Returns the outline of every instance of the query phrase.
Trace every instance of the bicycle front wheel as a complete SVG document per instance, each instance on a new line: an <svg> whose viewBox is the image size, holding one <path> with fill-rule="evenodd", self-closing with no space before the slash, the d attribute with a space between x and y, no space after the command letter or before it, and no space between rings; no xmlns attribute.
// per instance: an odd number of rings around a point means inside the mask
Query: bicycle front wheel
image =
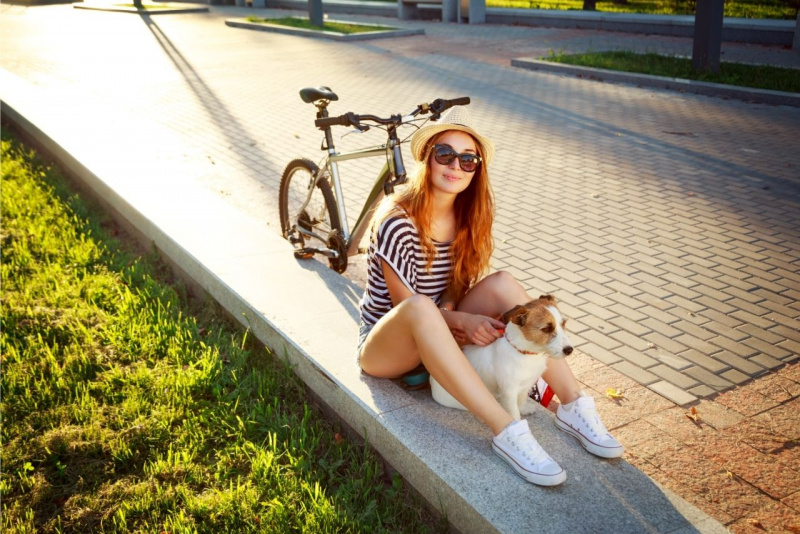
<svg viewBox="0 0 800 534"><path fill-rule="evenodd" d="M295 159L288 164L282 176L279 193L279 207L282 235L299 248L308 247L315 248L319 246L339 251L340 258L330 258L331 267L340 272L346 268L347 256L341 245L341 230L335 198L328 180L325 176L316 181L319 170L315 163L307 159Z"/></svg>

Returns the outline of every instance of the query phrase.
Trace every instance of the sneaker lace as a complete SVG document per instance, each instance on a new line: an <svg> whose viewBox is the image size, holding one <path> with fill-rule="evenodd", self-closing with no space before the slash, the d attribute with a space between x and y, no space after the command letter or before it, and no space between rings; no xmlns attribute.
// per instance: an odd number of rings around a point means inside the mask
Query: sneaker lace
<svg viewBox="0 0 800 534"><path fill-rule="evenodd" d="M584 407L581 409L577 408L578 415L586 424L589 431L593 433L596 436L603 436L608 434L609 432L600 419L596 411L593 407Z"/></svg>
<svg viewBox="0 0 800 534"><path fill-rule="evenodd" d="M530 433L526 433L515 437L511 442L511 445L525 458L537 464L550 460L549 456Z"/></svg>

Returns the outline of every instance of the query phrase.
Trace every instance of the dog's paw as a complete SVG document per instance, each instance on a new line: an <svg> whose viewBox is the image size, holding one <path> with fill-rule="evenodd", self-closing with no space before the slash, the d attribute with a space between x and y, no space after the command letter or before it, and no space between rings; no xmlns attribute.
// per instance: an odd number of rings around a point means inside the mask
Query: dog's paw
<svg viewBox="0 0 800 534"><path fill-rule="evenodd" d="M531 415L536 412L538 403L531 399L527 399L520 407L520 413L523 415Z"/></svg>

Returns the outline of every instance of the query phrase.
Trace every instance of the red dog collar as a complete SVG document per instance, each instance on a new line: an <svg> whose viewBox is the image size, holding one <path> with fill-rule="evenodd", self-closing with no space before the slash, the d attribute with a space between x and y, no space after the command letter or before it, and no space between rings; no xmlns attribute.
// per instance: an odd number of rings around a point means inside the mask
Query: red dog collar
<svg viewBox="0 0 800 534"><path fill-rule="evenodd" d="M522 354L531 355L535 355L540 354L537 352L533 352L520 349L513 344L510 340L507 335L507 333L503 333L505 338L512 347L520 353Z"/></svg>

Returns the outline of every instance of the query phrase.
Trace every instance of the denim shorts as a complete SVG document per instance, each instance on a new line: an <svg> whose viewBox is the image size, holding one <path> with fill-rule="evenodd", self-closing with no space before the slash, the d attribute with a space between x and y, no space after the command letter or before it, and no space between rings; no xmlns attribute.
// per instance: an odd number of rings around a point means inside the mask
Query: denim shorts
<svg viewBox="0 0 800 534"><path fill-rule="evenodd" d="M363 347L368 336L371 331L375 326L374 324L372 325L367 324L362 321L359 326L359 335L356 353L356 361L360 368L360 358Z"/></svg>

